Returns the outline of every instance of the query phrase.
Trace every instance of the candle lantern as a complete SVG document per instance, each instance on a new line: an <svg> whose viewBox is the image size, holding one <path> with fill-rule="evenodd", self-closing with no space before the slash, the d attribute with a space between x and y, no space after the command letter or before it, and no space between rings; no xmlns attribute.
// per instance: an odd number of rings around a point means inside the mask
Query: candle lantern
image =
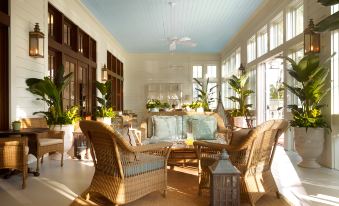
<svg viewBox="0 0 339 206"><path fill-rule="evenodd" d="M101 73L102 78L102 81L107 81L108 79L108 70L106 66L106 65L105 63L102 69L102 75Z"/></svg>
<svg viewBox="0 0 339 206"><path fill-rule="evenodd" d="M308 27L304 30L304 54L306 55L312 53L319 53L320 51L320 33L315 32L313 20L311 19L310 19Z"/></svg>
<svg viewBox="0 0 339 206"><path fill-rule="evenodd" d="M30 32L29 33L29 54L31 57L38 58L43 58L44 56L44 33L41 32L38 23L36 23L34 29L34 31Z"/></svg>

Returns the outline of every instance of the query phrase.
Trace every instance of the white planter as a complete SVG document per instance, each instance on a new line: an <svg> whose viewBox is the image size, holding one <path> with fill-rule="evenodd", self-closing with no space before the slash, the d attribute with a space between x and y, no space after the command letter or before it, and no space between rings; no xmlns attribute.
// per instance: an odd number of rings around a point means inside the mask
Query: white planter
<svg viewBox="0 0 339 206"><path fill-rule="evenodd" d="M110 117L98 117L97 120L98 121L108 125L111 125L112 123L112 118Z"/></svg>
<svg viewBox="0 0 339 206"><path fill-rule="evenodd" d="M294 128L295 142L295 148L299 155L302 157L302 161L298 164L300 167L313 168L317 168L321 167L318 163L317 161L318 157L322 154L324 142L324 128L308 128L306 132L306 128Z"/></svg>
<svg viewBox="0 0 339 206"><path fill-rule="evenodd" d="M187 112L191 112L193 110L189 107L187 107L185 108Z"/></svg>
<svg viewBox="0 0 339 206"><path fill-rule="evenodd" d="M74 140L73 135L74 129L74 125L70 124L68 125L51 125L50 129L56 131L64 131L64 159L70 158L68 157L70 156L66 153L72 148ZM55 154L50 155L50 158L54 160L59 160L61 159L61 155L57 153L53 153Z"/></svg>
<svg viewBox="0 0 339 206"><path fill-rule="evenodd" d="M149 111L152 112L159 112L159 108L150 108Z"/></svg>
<svg viewBox="0 0 339 206"><path fill-rule="evenodd" d="M165 113L166 112L169 112L170 110L170 108L164 108Z"/></svg>
<svg viewBox="0 0 339 206"><path fill-rule="evenodd" d="M196 109L196 113L197 112L203 113L204 112L204 108L202 107L200 107Z"/></svg>
<svg viewBox="0 0 339 206"><path fill-rule="evenodd" d="M234 121L234 126L240 128L248 128L247 121L246 122L246 117L244 116L240 116L236 117L233 117Z"/></svg>

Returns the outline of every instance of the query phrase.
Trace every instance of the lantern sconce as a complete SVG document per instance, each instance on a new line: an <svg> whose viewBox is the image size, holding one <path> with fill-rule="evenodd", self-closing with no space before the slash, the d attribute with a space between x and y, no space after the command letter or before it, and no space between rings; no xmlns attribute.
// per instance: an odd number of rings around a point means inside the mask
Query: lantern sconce
<svg viewBox="0 0 339 206"><path fill-rule="evenodd" d="M105 63L104 66L103 66L101 75L102 77L102 81L107 81L108 79L108 70Z"/></svg>
<svg viewBox="0 0 339 206"><path fill-rule="evenodd" d="M34 31L29 32L29 56L36 58L43 58L44 56L44 33L41 32L38 23L36 23L34 29Z"/></svg>
<svg viewBox="0 0 339 206"><path fill-rule="evenodd" d="M320 33L316 32L315 31L314 24L312 19L310 19L308 27L304 30L304 54L306 55L312 53L319 53L320 51Z"/></svg>
<svg viewBox="0 0 339 206"><path fill-rule="evenodd" d="M241 64L243 63L241 63L239 68L238 68L240 75L246 74L245 73L245 67Z"/></svg>

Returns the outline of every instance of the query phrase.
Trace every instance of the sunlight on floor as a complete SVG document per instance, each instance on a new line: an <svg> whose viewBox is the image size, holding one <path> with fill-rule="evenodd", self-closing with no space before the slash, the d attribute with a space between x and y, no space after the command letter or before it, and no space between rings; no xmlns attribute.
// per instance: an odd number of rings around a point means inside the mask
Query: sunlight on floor
<svg viewBox="0 0 339 206"><path fill-rule="evenodd" d="M47 178L36 178L39 182L50 188L56 192L62 195L70 200L74 200L78 195L71 190L65 185L61 184L58 182L51 180Z"/></svg>

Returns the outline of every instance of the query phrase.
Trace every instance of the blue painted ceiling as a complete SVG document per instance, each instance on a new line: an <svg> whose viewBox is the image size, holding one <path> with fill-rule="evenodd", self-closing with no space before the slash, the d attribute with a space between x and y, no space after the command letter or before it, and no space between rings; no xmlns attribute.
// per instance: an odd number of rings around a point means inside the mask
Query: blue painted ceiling
<svg viewBox="0 0 339 206"><path fill-rule="evenodd" d="M172 37L182 37L189 36L198 45L193 48L180 45L177 46L177 52L212 53L220 52L225 45L238 31L263 1L264 0L172 0L176 4L172 9L168 3L170 0L81 0L83 3L94 15L112 34L128 52L146 53L169 52L167 38Z"/></svg>

